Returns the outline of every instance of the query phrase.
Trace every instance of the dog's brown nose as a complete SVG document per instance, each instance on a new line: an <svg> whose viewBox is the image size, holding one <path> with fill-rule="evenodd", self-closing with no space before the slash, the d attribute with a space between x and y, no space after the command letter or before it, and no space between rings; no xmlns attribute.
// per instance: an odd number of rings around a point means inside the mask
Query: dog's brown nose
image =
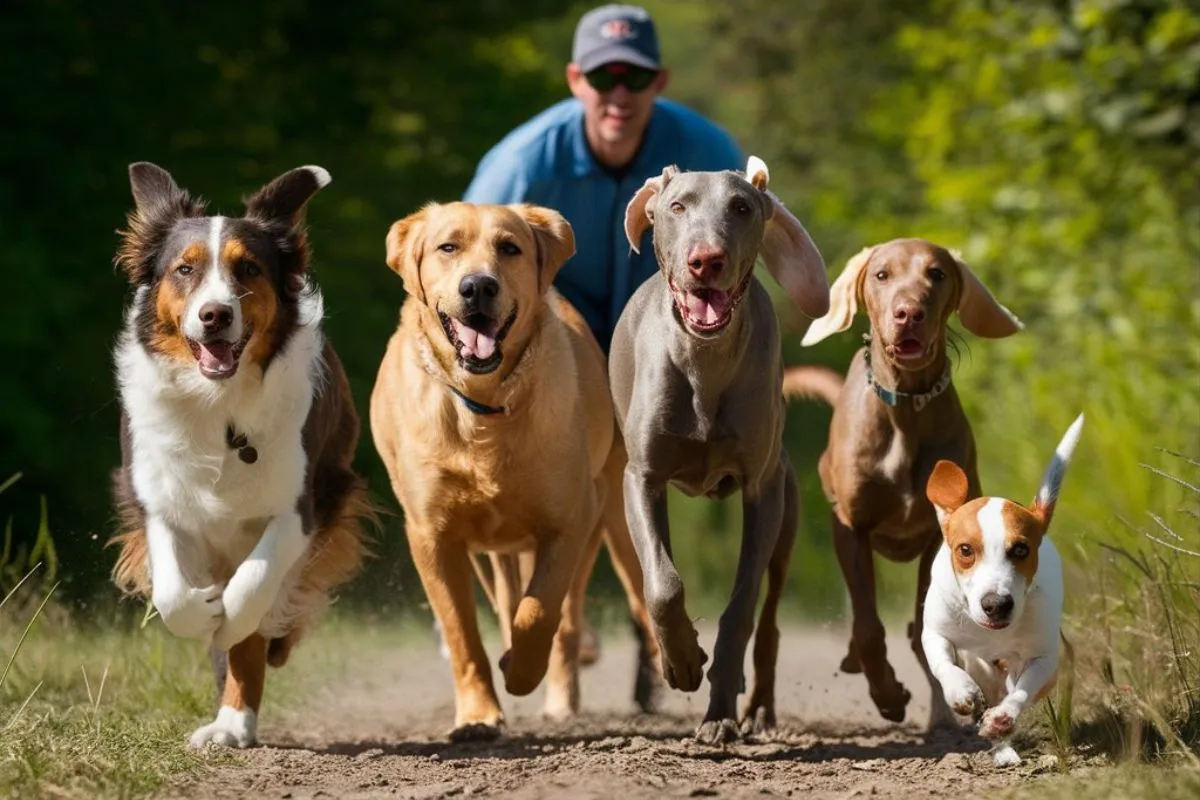
<svg viewBox="0 0 1200 800"><path fill-rule="evenodd" d="M926 316L924 308L917 304L903 303L899 303L893 309L893 317L900 324L917 323L922 322Z"/></svg>
<svg viewBox="0 0 1200 800"><path fill-rule="evenodd" d="M691 248L687 256L689 270L693 276L702 281L710 280L720 275L726 263L727 255L724 249L708 245L696 245Z"/></svg>
<svg viewBox="0 0 1200 800"><path fill-rule="evenodd" d="M995 621L1004 621L1010 616L1014 606L1014 601L1012 595L1001 595L997 593L987 593L980 600L980 606L989 619Z"/></svg>
<svg viewBox="0 0 1200 800"><path fill-rule="evenodd" d="M234 314L231 306L217 302L206 302L199 310L199 317L206 333L218 332L232 325Z"/></svg>

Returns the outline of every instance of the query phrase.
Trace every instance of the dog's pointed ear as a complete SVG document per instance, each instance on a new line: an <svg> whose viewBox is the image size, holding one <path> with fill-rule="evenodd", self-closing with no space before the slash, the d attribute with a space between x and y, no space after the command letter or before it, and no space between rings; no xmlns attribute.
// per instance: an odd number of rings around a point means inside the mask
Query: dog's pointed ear
<svg viewBox="0 0 1200 800"><path fill-rule="evenodd" d="M139 210L147 211L159 206L167 205L178 201L186 192L179 187L167 171L150 162L137 162L130 165L128 169L132 192L135 204Z"/></svg>
<svg viewBox="0 0 1200 800"><path fill-rule="evenodd" d="M678 170L673 164L664 168L660 176L647 179L643 185L635 194L627 206L624 223L627 238L634 252L640 254L640 243L646 229L652 225L655 211L655 201Z"/></svg>
<svg viewBox="0 0 1200 800"><path fill-rule="evenodd" d="M167 171L149 162L137 162L129 165L128 171L135 209L127 215L127 227L119 232L121 243L114 260L115 265L123 271L133 285L149 282L155 274L155 264L162 246L174 223L181 218L200 216L204 211L204 202L191 198L187 191L179 187Z"/></svg>
<svg viewBox="0 0 1200 800"><path fill-rule="evenodd" d="M537 258L539 281L539 291L542 295L549 290L557 273L569 258L574 255L576 250L574 233L572 227L560 213L551 209L530 204L518 204L511 207L518 212L532 229L537 247Z"/></svg>
<svg viewBox="0 0 1200 800"><path fill-rule="evenodd" d="M428 213L437 205L429 204L421 209L393 223L386 237L386 264L401 277L406 291L410 295L414 296L422 303L427 302L421 276L421 264L424 248L425 229Z"/></svg>
<svg viewBox="0 0 1200 800"><path fill-rule="evenodd" d="M865 273L876 248L872 246L863 249L850 260L841 274L835 281L829 292L829 311L811 324L802 340L802 346L811 346L836 333L844 331L851 327L861 299L862 285Z"/></svg>
<svg viewBox="0 0 1200 800"><path fill-rule="evenodd" d="M935 509L940 525L944 526L946 519L955 511L967 502L969 491L969 483L966 473L955 463L948 460L938 460L927 484L926 495Z"/></svg>
<svg viewBox="0 0 1200 800"><path fill-rule="evenodd" d="M1031 511L1040 522L1044 531L1048 530L1054 511L1063 479L1071 457L1080 437L1085 415L1080 414L1068 429L1057 447L1053 457L1044 474L1041 485L1031 506Z"/></svg>
<svg viewBox="0 0 1200 800"><path fill-rule="evenodd" d="M1022 330L1024 326L1014 314L996 300L990 292L962 259L957 251L949 251L957 264L962 286L958 309L959 318L966 329L978 336L986 338L1003 338L1014 334Z"/></svg>
<svg viewBox="0 0 1200 800"><path fill-rule="evenodd" d="M246 213L265 222L285 223L293 227L300 222L306 204L317 191L330 183L331 177L328 171L319 166L309 165L291 170L276 178L245 200Z"/></svg>

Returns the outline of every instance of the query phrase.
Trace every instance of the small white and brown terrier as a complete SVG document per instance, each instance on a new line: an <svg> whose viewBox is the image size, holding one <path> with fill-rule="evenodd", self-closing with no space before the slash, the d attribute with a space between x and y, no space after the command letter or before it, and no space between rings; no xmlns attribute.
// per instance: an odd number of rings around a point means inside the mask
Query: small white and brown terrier
<svg viewBox="0 0 1200 800"><path fill-rule="evenodd" d="M926 494L936 510L945 540L932 566L932 577L924 608L922 644L930 669L941 687L947 704L961 715L979 718L979 735L995 742L992 752L996 766L1016 765L1021 761L1010 742L1019 714L1048 693L1057 679L1064 580L1059 555L1047 533L1067 465L1080 436L1084 418L1080 414L1060 441L1031 507L993 496L968 500L968 478L954 462L939 460L930 478Z"/></svg>

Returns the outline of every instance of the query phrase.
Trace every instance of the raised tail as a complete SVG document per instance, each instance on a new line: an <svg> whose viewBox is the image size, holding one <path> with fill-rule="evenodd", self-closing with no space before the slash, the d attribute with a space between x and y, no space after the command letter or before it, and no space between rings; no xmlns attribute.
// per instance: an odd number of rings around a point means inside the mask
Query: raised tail
<svg viewBox="0 0 1200 800"><path fill-rule="evenodd" d="M785 399L802 398L822 400L831 406L835 405L840 394L844 381L843 377L833 369L817 365L785 365L782 388Z"/></svg>
<svg viewBox="0 0 1200 800"><path fill-rule="evenodd" d="M1031 509L1040 517L1044 528L1048 526L1052 517L1066 469L1080 437L1085 415L1080 414L1071 425L1058 445L1049 465L1046 470Z"/></svg>

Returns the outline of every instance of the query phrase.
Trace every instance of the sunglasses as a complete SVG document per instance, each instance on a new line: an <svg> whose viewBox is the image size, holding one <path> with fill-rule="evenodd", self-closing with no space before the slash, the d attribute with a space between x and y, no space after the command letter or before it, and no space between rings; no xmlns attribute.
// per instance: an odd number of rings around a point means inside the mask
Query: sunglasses
<svg viewBox="0 0 1200 800"><path fill-rule="evenodd" d="M621 65L617 71L613 71L609 65L603 65L585 73L584 77L591 87L601 93L609 92L619 84L625 86L630 92L639 93L647 89L653 82L659 73L655 70L642 67Z"/></svg>

